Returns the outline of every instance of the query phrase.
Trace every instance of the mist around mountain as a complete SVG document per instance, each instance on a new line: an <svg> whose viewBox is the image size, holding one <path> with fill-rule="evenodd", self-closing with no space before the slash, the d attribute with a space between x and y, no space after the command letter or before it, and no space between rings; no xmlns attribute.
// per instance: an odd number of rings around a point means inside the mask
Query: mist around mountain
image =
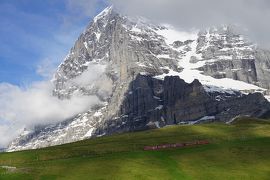
<svg viewBox="0 0 270 180"><path fill-rule="evenodd" d="M239 33L233 25L219 25L199 30L181 31L169 24L158 24L141 17L132 17L121 14L112 7L108 7L98 15L94 19L80 36L65 59L59 66L53 78L50 82L36 84L24 91L8 85L0 88L7 93L1 96L5 103L1 109L4 119L11 120L11 125L7 120L7 127L4 132L13 131L14 133L4 144L13 139L7 150L11 151L38 148L62 144L117 133L130 132L179 124L193 124L205 122L231 122L235 117L240 116L262 117L266 116L270 109L269 103L266 99L269 93L270 81L270 52L252 43Z"/></svg>

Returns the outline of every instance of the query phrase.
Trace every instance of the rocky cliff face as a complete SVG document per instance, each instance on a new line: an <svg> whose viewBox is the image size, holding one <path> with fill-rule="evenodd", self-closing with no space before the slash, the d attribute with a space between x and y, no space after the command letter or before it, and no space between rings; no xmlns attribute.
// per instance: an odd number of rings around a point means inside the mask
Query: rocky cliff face
<svg viewBox="0 0 270 180"><path fill-rule="evenodd" d="M242 81L259 86L264 88L269 89L269 78L265 76L268 75L270 69L269 64L269 51L265 51L258 48L253 44L247 41L231 27L223 27L219 28L212 28L207 31L199 33L198 44L197 49L197 53L202 52L202 60L206 61L205 65L197 69L201 70L205 74L219 79L224 78L229 78ZM214 60L215 61L207 62L210 60Z"/></svg>
<svg viewBox="0 0 270 180"><path fill-rule="evenodd" d="M157 128L172 124L195 123L203 121L229 121L236 116L241 115L260 116L269 110L269 104L261 94L244 95L243 91L255 91L266 92L270 85L269 66L270 52L265 50L261 50L244 40L242 36L236 33L229 27L214 28L198 32L180 32L169 26L155 25L144 19L122 16L109 7L98 15L79 38L64 61L59 67L53 80L55 87L53 94L61 99L67 99L78 93L86 95L94 95L98 97L101 103L92 108L88 111L59 124L42 127L26 132L12 142L9 148L10 151L23 149L38 148L72 142L91 137L120 132L142 130L150 128Z"/></svg>
<svg viewBox="0 0 270 180"><path fill-rule="evenodd" d="M151 128L159 128L167 125L184 124L193 124L208 121L212 122L213 121L228 122L237 116L243 116L262 117L270 111L270 103L265 99L261 93L257 93L246 95L240 93L236 91L226 92L220 92L206 91L202 84L197 80L195 80L189 84L177 76L168 76L163 80L159 80L151 77L151 76L139 75L132 81L127 92L126 93L125 98L118 112L112 119L105 121L103 125L95 132L96 135L105 134L112 134L118 132L123 132L143 130Z"/></svg>

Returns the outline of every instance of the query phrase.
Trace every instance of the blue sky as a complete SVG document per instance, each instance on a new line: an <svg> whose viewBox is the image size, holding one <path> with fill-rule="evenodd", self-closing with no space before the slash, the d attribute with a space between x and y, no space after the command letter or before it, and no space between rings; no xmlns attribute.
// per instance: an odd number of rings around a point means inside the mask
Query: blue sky
<svg viewBox="0 0 270 180"><path fill-rule="evenodd" d="M0 0L0 83L5 82L21 86L32 83L34 81L43 80L50 77L53 69L61 62L72 46L79 35L91 20L93 16L106 7L106 2L101 0L44 0ZM85 2L87 2L89 7L85 7Z"/></svg>
<svg viewBox="0 0 270 180"><path fill-rule="evenodd" d="M269 0L258 0L256 1L248 0L149 0L0 0L0 148L6 146L9 142L20 134L25 127L30 128L41 123L46 123L59 122L75 115L88 109L93 102L91 97L76 98L67 103L52 96L52 86L49 80L52 76L55 69L63 60L79 35L90 22L93 17L108 5L107 1L113 3L115 8L122 13L130 15L139 15L160 23L164 22L172 25L180 29L201 28L228 23L231 24L237 23L248 29L248 35L266 47L270 48L270 35L269 37L270 25L265 20L270 19L270 5Z"/></svg>
<svg viewBox="0 0 270 180"><path fill-rule="evenodd" d="M225 1L221 0L205 0L201 1L193 0L135 0L37 0L0 0L0 84L3 82L11 83L22 87L32 83L32 82L51 78L52 73L68 52L77 38L94 16L107 6L109 1L125 13L129 13L133 15L140 15L158 22L165 22L182 29L201 28L219 24L238 24L245 28L246 33L251 40L269 49L270 45L269 31L270 25L261 19L270 19L270 4L268 0L249 1L243 0L229 0Z"/></svg>

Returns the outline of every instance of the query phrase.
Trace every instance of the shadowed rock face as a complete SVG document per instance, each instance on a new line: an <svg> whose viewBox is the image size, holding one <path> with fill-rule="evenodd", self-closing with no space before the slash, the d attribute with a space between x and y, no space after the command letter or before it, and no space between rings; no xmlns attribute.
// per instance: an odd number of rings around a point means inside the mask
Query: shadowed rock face
<svg viewBox="0 0 270 180"><path fill-rule="evenodd" d="M258 117L269 110L269 104L261 94L244 95L239 92L213 91L205 91L205 87L197 80L189 84L177 77L167 77L163 80L152 78L172 72L179 73L186 69L183 59L190 58L189 62L194 64L198 63L202 66L196 66L195 70L200 70L202 74L211 76L217 79L229 78L253 84L270 89L270 51L261 50L246 41L230 27L211 28L196 35L188 36L183 39L179 37L169 43L163 30L171 32L169 27L153 24L145 20L120 15L111 8L107 8L94 19L80 36L64 61L60 64L53 80L55 86L53 94L60 99L68 99L77 93L85 95L97 96L101 103L85 112L61 123L37 128L32 131L25 132L11 143L9 150L17 150L38 148L68 143L100 135L162 127L166 125L186 123L198 123L204 121L222 121L226 122L239 115L247 115ZM93 80L81 84L76 81L86 75L88 71L95 70L96 67L101 69L100 74ZM190 52L194 53L189 57ZM192 46L195 42L196 46Z"/></svg>
<svg viewBox="0 0 270 180"><path fill-rule="evenodd" d="M195 121L207 116L215 118L210 120L226 122L237 116L244 116L261 117L270 110L270 103L264 98L262 94L257 93L246 95L236 93L229 96L222 100L216 100L216 96L224 96L224 94L215 93L211 94L206 92L201 83L197 80L189 84L184 81L177 76L169 76L164 79L164 81L153 78L150 76L138 75L130 84L124 100L119 111L112 120L107 120L105 124L101 128L96 131L96 135L103 134L111 134L117 132L122 132L143 130L151 128L159 128L168 125L179 124L179 123Z"/></svg>
<svg viewBox="0 0 270 180"><path fill-rule="evenodd" d="M129 85L119 110L114 115L102 122L98 123L99 119L93 119L92 122L95 129L93 132L92 137L108 134L145 130L153 128L160 128L169 125L188 123L199 123L217 121L229 122L232 118L239 116L264 117L270 113L270 103L266 100L262 94L258 93L244 95L238 92L230 93L222 92L206 92L202 84L197 80L189 84L177 76L167 76L163 81L150 76L138 74ZM77 126L75 117L75 121L72 119L54 126L42 127L31 133L24 136L20 137L14 141L19 149L32 148L34 145L28 142L38 142L50 139L55 140L53 132L61 136L62 132L68 133L64 130ZM77 131L81 132L80 127L74 130L67 139L78 138L73 136ZM204 117L213 117L209 119Z"/></svg>
<svg viewBox="0 0 270 180"><path fill-rule="evenodd" d="M257 84L258 86L258 80L257 71L254 59L239 59L241 60L225 61L218 61L214 63L205 65L205 66L199 68L199 70L203 71L205 75L206 74L209 75L218 79L225 78L231 78L231 79L243 81L252 84Z"/></svg>

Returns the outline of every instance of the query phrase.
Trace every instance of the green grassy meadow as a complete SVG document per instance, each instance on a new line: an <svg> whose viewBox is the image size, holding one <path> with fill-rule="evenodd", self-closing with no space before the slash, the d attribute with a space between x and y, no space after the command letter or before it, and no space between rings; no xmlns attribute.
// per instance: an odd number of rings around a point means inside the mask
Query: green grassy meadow
<svg viewBox="0 0 270 180"><path fill-rule="evenodd" d="M46 179L50 180L57 179L112 179L121 180L144 179L206 179L229 179L227 180L255 179L270 180L270 124L267 120L240 119L231 125L218 123L188 126L169 126L165 128L140 132L115 135L107 137L102 137L59 146L51 147L43 149L0 154L0 166L4 166L17 167L14 169L0 168L0 179L14 179L18 180L37 179ZM189 147L151 151L144 151L143 147L147 145L156 145L166 143L179 143L197 140L208 140L211 144Z"/></svg>

